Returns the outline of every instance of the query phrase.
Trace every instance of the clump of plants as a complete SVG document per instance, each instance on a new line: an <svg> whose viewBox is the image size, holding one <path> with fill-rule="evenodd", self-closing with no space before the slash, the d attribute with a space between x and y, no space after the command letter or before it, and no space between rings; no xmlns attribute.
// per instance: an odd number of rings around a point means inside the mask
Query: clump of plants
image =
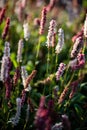
<svg viewBox="0 0 87 130"><path fill-rule="evenodd" d="M49 5L43 8L41 14L41 18L35 20L35 25L31 24L29 29L29 23L25 20L21 23L5 15L6 11L6 8L3 8L0 12L0 61L1 59L0 66L0 124L1 130L19 129L28 130L87 130L87 98L86 94L87 90L87 83L86 79L87 73L87 66L86 62L87 58L87 15L83 27L78 32L71 40L71 36L67 32L67 27L64 25L58 26L56 20L49 18L51 19L50 23L47 23L47 19L49 11L53 8L54 2L51 1ZM26 4L25 2L20 8L24 8ZM21 14L18 14L21 21ZM69 39L66 38L68 34Z"/></svg>

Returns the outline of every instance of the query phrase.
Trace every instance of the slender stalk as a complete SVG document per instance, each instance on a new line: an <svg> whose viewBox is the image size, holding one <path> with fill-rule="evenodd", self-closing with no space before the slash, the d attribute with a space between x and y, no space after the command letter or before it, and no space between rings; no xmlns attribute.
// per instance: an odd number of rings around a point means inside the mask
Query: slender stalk
<svg viewBox="0 0 87 130"><path fill-rule="evenodd" d="M40 47L40 36L39 36L37 49L36 58L37 59L39 55Z"/></svg>
<svg viewBox="0 0 87 130"><path fill-rule="evenodd" d="M50 55L50 51L48 47L48 49L47 60L47 77L49 73L49 67Z"/></svg>
<svg viewBox="0 0 87 130"><path fill-rule="evenodd" d="M58 64L58 55L56 53L55 65L55 70L56 72L56 68Z"/></svg>

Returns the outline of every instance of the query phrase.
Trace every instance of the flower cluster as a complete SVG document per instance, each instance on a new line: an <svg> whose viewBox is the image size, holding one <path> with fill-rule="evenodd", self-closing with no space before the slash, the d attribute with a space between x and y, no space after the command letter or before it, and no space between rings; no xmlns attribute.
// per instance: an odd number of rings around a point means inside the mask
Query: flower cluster
<svg viewBox="0 0 87 130"><path fill-rule="evenodd" d="M64 32L62 28L61 27L58 31L58 41L57 45L55 49L56 54L59 54L61 51L63 47L64 43Z"/></svg>
<svg viewBox="0 0 87 130"><path fill-rule="evenodd" d="M56 31L56 21L55 20L51 20L50 23L49 30L48 30L47 43L46 41L47 45L48 48L53 46L52 42L52 38L54 35Z"/></svg>
<svg viewBox="0 0 87 130"><path fill-rule="evenodd" d="M64 63L60 63L60 64L56 73L56 80L58 81L62 75L65 69L65 64Z"/></svg>
<svg viewBox="0 0 87 130"><path fill-rule="evenodd" d="M40 35L44 33L44 28L46 21L46 17L47 11L45 6L42 11L42 14L40 22L40 28L39 33Z"/></svg>

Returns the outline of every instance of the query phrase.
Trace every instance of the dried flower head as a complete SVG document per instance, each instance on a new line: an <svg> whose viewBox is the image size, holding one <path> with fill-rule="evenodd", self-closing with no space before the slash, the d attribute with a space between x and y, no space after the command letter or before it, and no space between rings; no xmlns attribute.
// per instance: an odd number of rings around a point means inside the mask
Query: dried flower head
<svg viewBox="0 0 87 130"><path fill-rule="evenodd" d="M55 53L58 54L60 53L63 47L64 43L64 32L62 28L61 27L58 31L58 41L57 45L55 49Z"/></svg>

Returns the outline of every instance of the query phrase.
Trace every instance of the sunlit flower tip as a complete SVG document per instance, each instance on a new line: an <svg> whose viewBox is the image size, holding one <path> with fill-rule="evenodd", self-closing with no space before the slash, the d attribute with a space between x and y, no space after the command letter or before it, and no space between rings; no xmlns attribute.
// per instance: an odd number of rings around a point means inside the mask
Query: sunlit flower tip
<svg viewBox="0 0 87 130"><path fill-rule="evenodd" d="M51 11L52 10L54 6L56 1L54 0L50 0L50 2L48 6L47 7L47 11Z"/></svg>
<svg viewBox="0 0 87 130"><path fill-rule="evenodd" d="M22 0L21 4L22 8L25 8L27 1L28 0Z"/></svg>
<svg viewBox="0 0 87 130"><path fill-rule="evenodd" d="M4 56L5 56L9 57L10 55L10 43L9 42L5 42L4 52Z"/></svg>
<svg viewBox="0 0 87 130"><path fill-rule="evenodd" d="M55 49L55 53L58 54L60 53L63 47L64 43L64 32L62 28L61 27L58 31L58 41L57 45Z"/></svg>
<svg viewBox="0 0 87 130"><path fill-rule="evenodd" d="M62 120L63 126L65 130L71 130L71 124L67 115L63 114L65 115L62 115Z"/></svg>
<svg viewBox="0 0 87 130"><path fill-rule="evenodd" d="M23 25L24 33L24 37L27 42L28 38L29 40L30 34L28 23L24 23Z"/></svg>
<svg viewBox="0 0 87 130"><path fill-rule="evenodd" d="M52 38L56 32L56 21L55 20L51 20L50 23L50 24L47 37L47 43L46 41L47 45L48 48L53 46L52 42Z"/></svg>
<svg viewBox="0 0 87 130"><path fill-rule="evenodd" d="M51 130L62 130L63 126L62 122L58 122L60 123L56 123L56 124L52 126Z"/></svg>
<svg viewBox="0 0 87 130"><path fill-rule="evenodd" d="M56 80L58 81L62 75L65 69L65 64L64 63L60 63L60 64L56 73Z"/></svg>
<svg viewBox="0 0 87 130"><path fill-rule="evenodd" d="M44 29L46 21L46 17L47 11L45 6L42 11L42 13L40 22L40 26L39 33L40 35L44 33Z"/></svg>
<svg viewBox="0 0 87 130"><path fill-rule="evenodd" d="M84 35L87 39L87 15L86 13L86 18L84 24Z"/></svg>
<svg viewBox="0 0 87 130"><path fill-rule="evenodd" d="M70 61L68 65L68 66L72 68L73 66L77 65L78 59L77 61L77 57L76 59Z"/></svg>
<svg viewBox="0 0 87 130"><path fill-rule="evenodd" d="M84 31L82 27L81 31L79 31L76 35L72 37L72 42L75 43L76 39L79 37L83 37L84 33Z"/></svg>
<svg viewBox="0 0 87 130"><path fill-rule="evenodd" d="M24 47L23 39L20 39L18 43L18 47L17 58L17 62L22 62L22 55L23 45Z"/></svg>
<svg viewBox="0 0 87 130"><path fill-rule="evenodd" d="M21 113L21 100L22 99L18 98L16 99L17 109L15 116L10 119L11 120L7 122L11 122L15 127L19 122Z"/></svg>

